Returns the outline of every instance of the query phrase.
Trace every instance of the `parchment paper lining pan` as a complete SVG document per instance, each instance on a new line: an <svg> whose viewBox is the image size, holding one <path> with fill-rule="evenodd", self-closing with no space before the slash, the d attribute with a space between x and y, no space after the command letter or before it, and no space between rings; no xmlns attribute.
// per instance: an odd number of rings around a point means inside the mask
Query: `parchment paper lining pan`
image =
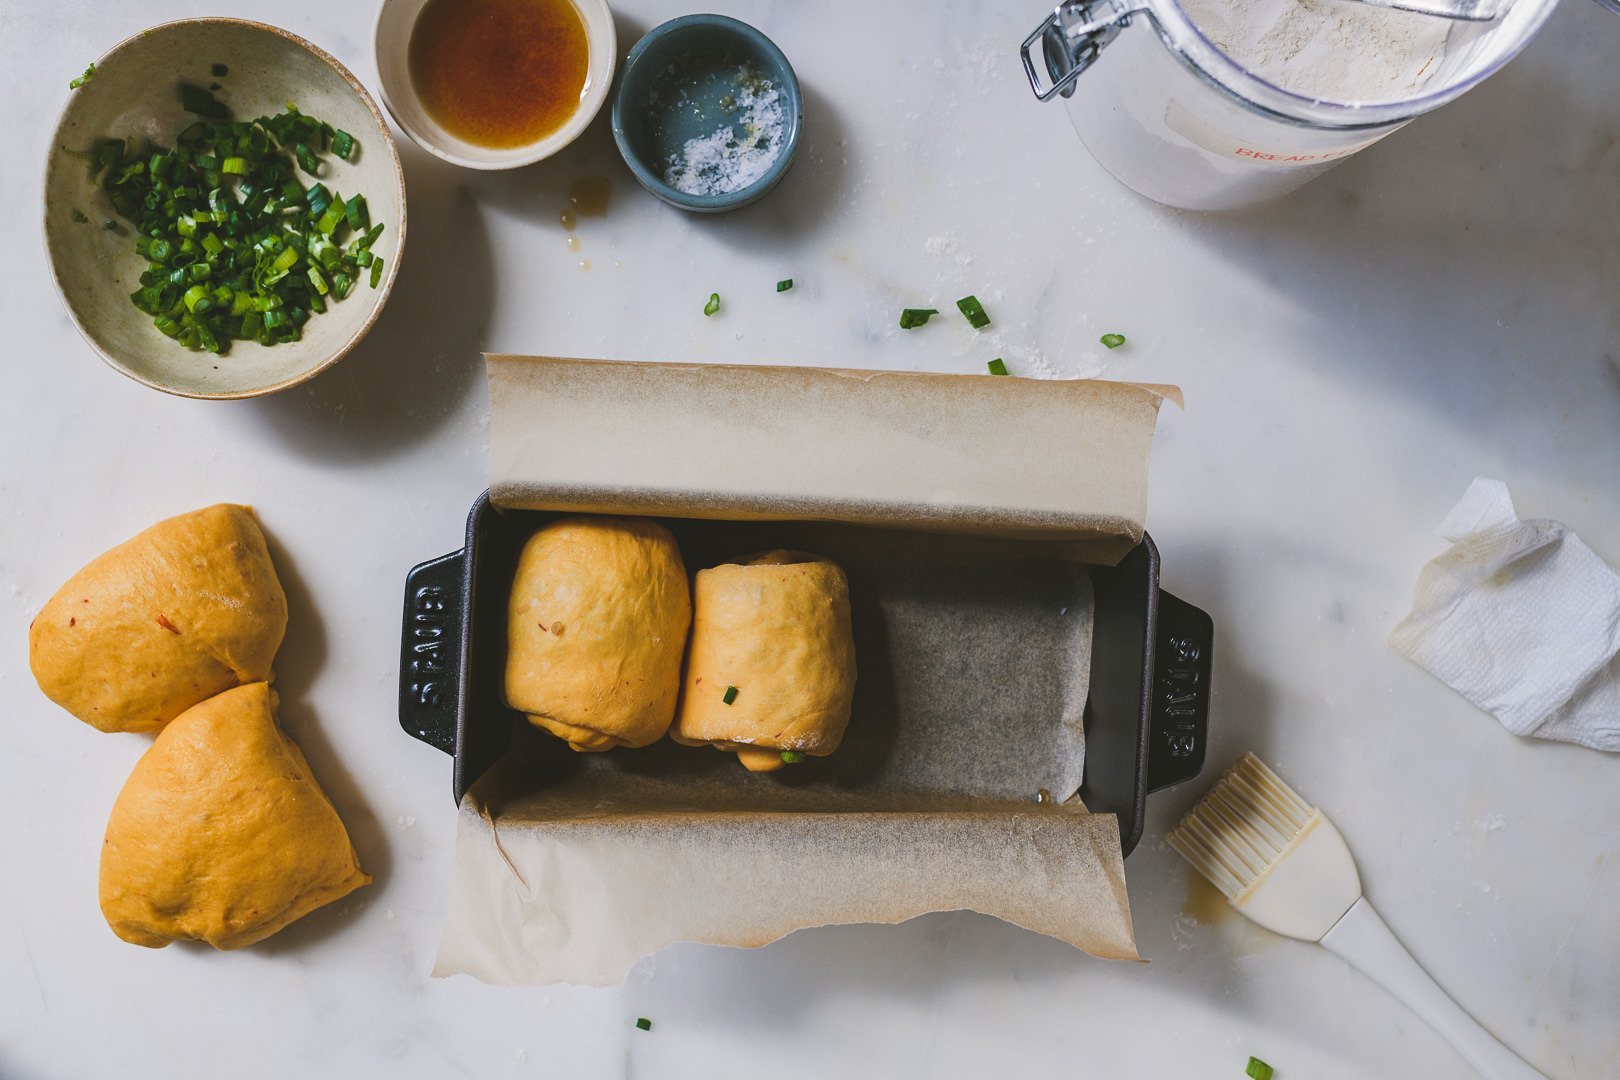
<svg viewBox="0 0 1620 1080"><path fill-rule="evenodd" d="M853 921L894 921L932 910L975 908L1061 938L1102 957L1135 957L1121 858L1137 840L1147 790L1195 775L1202 761L1210 628L1206 615L1157 590L1157 553L1143 535L1117 566L1086 569L1076 553L1118 547L1133 525L1047 527L1026 513L1005 531L978 513L974 537L953 534L948 519L988 489L958 482L944 518L916 499L898 526L803 521L719 521L711 500L666 521L693 570L744 552L781 546L829 554L850 572L860 677L851 731L838 754L766 776L747 775L729 755L667 744L604 755L574 755L500 704L505 599L518 544L543 521L577 508L582 484L521 483L526 510L497 510L483 498L472 508L464 550L415 568L408 582L400 718L407 731L456 755L455 792L463 805L451 899L437 972L467 971L494 982L619 982L636 958L676 940L757 945L804 926ZM498 460L508 454L501 425L549 430L578 466L624 425L601 424L605 383L598 385L596 436L555 408L537 425L531 409L514 412L496 367L516 364L532 407L535 377L580 406L579 361L490 362ZM659 482L659 509L683 504L667 483L680 461L646 463ZM668 457L722 459L732 451L680 442ZM840 436L862 440L883 409L867 408ZM826 475L800 470L794 505ZM1091 807L1034 802L1040 788L1060 802L1077 791ZM948 397L972 379L929 376ZM690 473L692 488L715 492L714 471ZM926 406L932 392L911 385L905 409ZM612 365L633 385L647 365ZM768 381L759 397L768 413L774 400ZM756 457L784 450L766 438ZM945 438L935 457L958 452ZM537 506L550 490L562 505ZM858 495L842 505L878 505ZM748 517L772 516L758 503ZM795 372L776 387L798 386Z"/></svg>

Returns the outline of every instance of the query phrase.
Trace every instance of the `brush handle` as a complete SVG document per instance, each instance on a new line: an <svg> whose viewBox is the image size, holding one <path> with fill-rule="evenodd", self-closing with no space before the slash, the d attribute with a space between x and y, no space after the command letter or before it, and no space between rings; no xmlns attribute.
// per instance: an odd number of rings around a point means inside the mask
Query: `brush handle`
<svg viewBox="0 0 1620 1080"><path fill-rule="evenodd" d="M1319 942L1355 967L1413 1010L1453 1047L1485 1080L1548 1080L1504 1046L1470 1016L1422 968L1389 929L1370 903L1362 896Z"/></svg>

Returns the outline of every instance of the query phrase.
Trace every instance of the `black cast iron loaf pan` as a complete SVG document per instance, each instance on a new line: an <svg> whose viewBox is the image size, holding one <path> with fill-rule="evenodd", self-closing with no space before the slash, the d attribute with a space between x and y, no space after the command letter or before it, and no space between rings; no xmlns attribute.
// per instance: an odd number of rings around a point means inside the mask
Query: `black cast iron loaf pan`
<svg viewBox="0 0 1620 1080"><path fill-rule="evenodd" d="M1205 757L1213 626L1207 613L1159 589L1159 554L1146 536L1116 567L1086 567L1094 610L1090 669L1083 717L1086 747L1081 799L1092 812L1117 814L1123 853L1129 854L1141 836L1147 795L1197 776ZM664 517L693 570L743 552L783 547L817 551L839 560L850 574L860 678L850 736L834 756L808 764L839 784L879 747L886 693L893 699L897 663L915 665L928 660L885 638L880 619L870 608L863 616L863 595L945 585L956 618L965 610L991 624L1037 605L1048 623L1083 591L1074 567L1029 541L1002 541L817 522L736 522ZM484 493L470 509L464 548L412 568L406 582L400 673L400 722L405 732L454 756L453 793L456 801L512 747L514 730L528 725L502 701L507 602L518 551L533 530L561 513L495 508ZM950 704L970 718L977 707L1005 708L1009 688L1027 681L1031 696L1062 694L1047 671L1025 656L979 700ZM977 664L985 650L977 646L948 662Z"/></svg>

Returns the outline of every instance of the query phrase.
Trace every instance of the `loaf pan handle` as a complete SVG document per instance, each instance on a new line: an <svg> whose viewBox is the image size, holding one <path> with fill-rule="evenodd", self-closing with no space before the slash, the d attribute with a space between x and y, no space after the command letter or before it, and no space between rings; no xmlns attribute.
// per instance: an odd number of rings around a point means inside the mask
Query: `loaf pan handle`
<svg viewBox="0 0 1620 1080"><path fill-rule="evenodd" d="M1206 755L1210 688L1213 624L1211 617L1201 609L1160 590L1151 709L1147 780L1147 791L1151 792L1190 780L1201 771Z"/></svg>
<svg viewBox="0 0 1620 1080"><path fill-rule="evenodd" d="M465 562L465 551L458 551L413 567L406 579L400 663L399 720L404 732L449 754L456 754L463 633L460 594Z"/></svg>

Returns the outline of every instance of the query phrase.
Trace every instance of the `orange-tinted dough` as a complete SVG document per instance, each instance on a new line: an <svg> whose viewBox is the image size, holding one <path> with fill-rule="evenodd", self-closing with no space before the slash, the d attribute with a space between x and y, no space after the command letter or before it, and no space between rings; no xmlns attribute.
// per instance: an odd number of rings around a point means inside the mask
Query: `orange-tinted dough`
<svg viewBox="0 0 1620 1080"><path fill-rule="evenodd" d="M842 568L825 557L798 552L773 551L744 562L736 561L698 572L695 579L693 632L679 712L670 737L688 745L710 744L735 753L750 771L768 771L782 767L781 750L794 750L821 757L836 751L850 717L856 671L847 580ZM738 688L731 705L724 702L728 687Z"/></svg>
<svg viewBox="0 0 1620 1080"><path fill-rule="evenodd" d="M647 519L593 516L561 518L532 535L520 553L510 600L505 694L507 703L581 752L644 746L662 737L673 718L680 682L680 664L691 616L689 584L675 539L664 526Z"/></svg>
<svg viewBox="0 0 1620 1080"><path fill-rule="evenodd" d="M158 729L194 704L233 686L272 678L271 662L285 631L288 609L262 534L249 507L221 504L162 521L88 563L49 600L30 626L30 665L43 692L72 714L103 731L148 731Z"/></svg>
<svg viewBox="0 0 1620 1080"><path fill-rule="evenodd" d="M300 750L275 722L275 693L262 681L226 691L184 712L162 730L125 783L110 815L101 856L100 903L109 925L122 940L159 948L174 940L202 940L222 950L251 945L307 913L368 883L340 819L311 773Z"/></svg>

